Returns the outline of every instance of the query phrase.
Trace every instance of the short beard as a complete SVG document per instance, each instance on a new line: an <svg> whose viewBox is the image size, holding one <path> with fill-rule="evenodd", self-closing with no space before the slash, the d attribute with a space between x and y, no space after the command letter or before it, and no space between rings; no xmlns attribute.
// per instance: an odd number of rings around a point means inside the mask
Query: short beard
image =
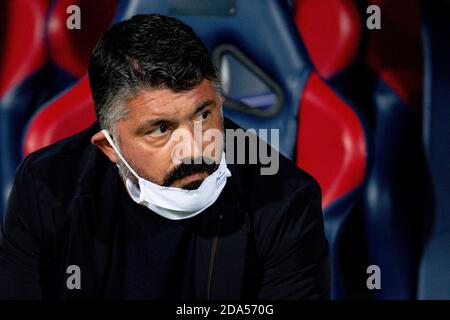
<svg viewBox="0 0 450 320"><path fill-rule="evenodd" d="M124 163L120 157L118 157L118 161L116 165L118 169L119 176L121 177L124 182L128 180L130 180L139 190L139 185L138 180L128 168ZM120 144L121 144L120 139L115 130L112 130L112 139L121 155L123 155ZM137 172L138 175L143 178L148 180L150 180L145 177L139 172ZM129 164L132 165L134 164Z"/></svg>

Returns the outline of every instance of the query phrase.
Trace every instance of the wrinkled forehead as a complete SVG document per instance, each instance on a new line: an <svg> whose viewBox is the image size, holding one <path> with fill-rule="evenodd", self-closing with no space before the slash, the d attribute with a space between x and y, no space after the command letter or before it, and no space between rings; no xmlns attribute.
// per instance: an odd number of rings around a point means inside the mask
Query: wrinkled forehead
<svg viewBox="0 0 450 320"><path fill-rule="evenodd" d="M220 95L210 80L203 80L199 85L191 90L179 92L175 92L168 88L143 88L127 101L127 113L129 118L137 120L142 119L142 117L161 117L182 118L190 114L198 108L221 104Z"/></svg>

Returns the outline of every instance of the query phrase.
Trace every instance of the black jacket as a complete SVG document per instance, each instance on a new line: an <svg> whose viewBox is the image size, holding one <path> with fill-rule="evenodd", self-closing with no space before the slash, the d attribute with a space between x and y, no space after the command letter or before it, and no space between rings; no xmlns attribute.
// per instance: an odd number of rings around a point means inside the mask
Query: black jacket
<svg viewBox="0 0 450 320"><path fill-rule="evenodd" d="M118 241L120 225L112 214L117 197L117 170L102 152L90 143L90 137L101 129L96 122L87 130L31 154L18 167L2 225L0 243L0 299L28 298L35 299L102 298L103 288L112 248ZM328 246L324 235L320 188L313 178L280 155L278 174L272 175L260 175L260 164L228 165L232 175L218 200L209 209L210 213L198 230L195 259L195 286L203 299L325 299L329 296ZM71 261L78 261L83 267L83 290L68 290L66 284L67 276L66 269ZM236 128L235 124L227 120L226 127Z"/></svg>

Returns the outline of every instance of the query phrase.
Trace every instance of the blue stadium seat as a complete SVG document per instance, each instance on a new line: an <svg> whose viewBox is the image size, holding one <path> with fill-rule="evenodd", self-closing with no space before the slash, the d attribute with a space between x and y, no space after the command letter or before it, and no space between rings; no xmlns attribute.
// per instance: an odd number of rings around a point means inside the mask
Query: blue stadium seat
<svg viewBox="0 0 450 320"><path fill-rule="evenodd" d="M204 42L212 54L217 57L227 54L239 62L250 68L255 65L267 75L262 81L268 77L281 88L281 92L277 92L277 88L272 88L272 92L278 94L277 99L278 106L274 106L271 111L258 116L251 112L241 104L235 103L238 97L233 96L224 103L225 109L225 114L245 128L280 128L280 151L290 159L294 159L297 127L298 103L302 89L311 71L311 66L298 38L296 27L292 22L289 9L282 1L243 1L239 0L209 1L184 1L180 0L162 1L129 1L125 0L119 2L118 12L114 21L119 21L140 13L157 13L175 16L191 26ZM268 92L260 91L262 96ZM251 67L246 63L251 60ZM271 87L270 83L266 86Z"/></svg>
<svg viewBox="0 0 450 320"><path fill-rule="evenodd" d="M403 0L396 1L378 0L369 0L366 5L377 4L382 12L382 29L367 33L367 45L364 55L366 64L374 76L371 89L372 93L371 109L365 111L371 119L374 136L374 165L364 195L364 222L368 245L368 264L380 266L382 278L381 290L373 290L374 299L416 299L417 276L422 237L422 221L426 190L426 170L421 138L422 86L423 77L421 40L420 36L421 10L419 1ZM388 48L396 48L386 55Z"/></svg>
<svg viewBox="0 0 450 320"><path fill-rule="evenodd" d="M450 33L450 26L448 18L450 11L450 6L448 2L433 2L424 3L424 30L423 30L425 53L424 113L423 120L423 136L428 167L431 175L432 189L432 195L430 203L426 208L426 214L427 236L420 266L418 294L418 299L450 299L450 183L450 64L450 42L448 38Z"/></svg>

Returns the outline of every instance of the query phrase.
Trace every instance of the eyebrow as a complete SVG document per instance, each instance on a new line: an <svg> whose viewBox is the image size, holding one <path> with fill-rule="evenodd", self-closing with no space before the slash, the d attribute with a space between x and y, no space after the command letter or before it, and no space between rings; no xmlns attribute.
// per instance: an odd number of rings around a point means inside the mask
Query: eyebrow
<svg viewBox="0 0 450 320"><path fill-rule="evenodd" d="M161 125L164 124L173 124L177 122L173 120L168 118L157 118L155 119L154 119L143 121L143 123L139 125L135 131L135 135L140 135L144 133L150 128L156 127ZM191 116L191 117L207 108L211 106L216 106L216 104L214 100L209 99L205 101L196 106L195 110L194 111Z"/></svg>
<svg viewBox="0 0 450 320"><path fill-rule="evenodd" d="M216 104L214 100L210 100L210 99L201 103L196 107L194 112L193 112L192 116L198 113L211 106L216 106Z"/></svg>

